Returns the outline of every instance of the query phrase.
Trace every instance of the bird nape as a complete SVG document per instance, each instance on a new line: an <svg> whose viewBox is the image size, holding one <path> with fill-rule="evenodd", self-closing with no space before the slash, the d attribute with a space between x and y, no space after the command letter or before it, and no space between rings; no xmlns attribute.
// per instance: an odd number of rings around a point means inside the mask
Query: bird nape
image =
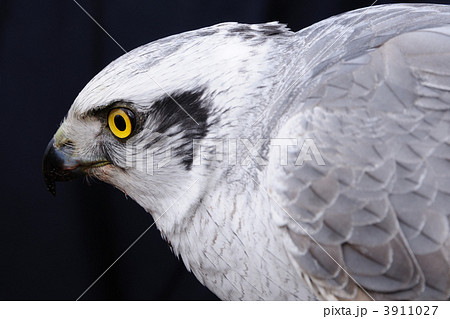
<svg viewBox="0 0 450 319"><path fill-rule="evenodd" d="M90 81L78 95L48 147L43 160L43 175L49 191L56 192L55 183L84 175L93 176L125 192L153 216L157 226L190 271L219 298L235 300L448 300L450 296L450 6L408 4L364 8L327 19L296 33L277 23L255 24L225 23L168 37L140 47L115 60Z"/></svg>

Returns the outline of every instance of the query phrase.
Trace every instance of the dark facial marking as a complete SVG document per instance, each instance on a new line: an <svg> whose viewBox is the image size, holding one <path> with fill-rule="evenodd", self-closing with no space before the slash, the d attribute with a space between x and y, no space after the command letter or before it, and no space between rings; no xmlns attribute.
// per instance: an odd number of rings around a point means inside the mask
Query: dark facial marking
<svg viewBox="0 0 450 319"><path fill-rule="evenodd" d="M203 97L203 91L187 91L173 94L170 96L166 96L152 105L149 111L149 117L157 124L156 132L163 134L171 128L179 128L185 142L183 145L173 150L176 156L182 157L182 162L188 171L191 169L193 160L193 140L202 138L206 136L208 127L207 123L209 112L209 103Z"/></svg>

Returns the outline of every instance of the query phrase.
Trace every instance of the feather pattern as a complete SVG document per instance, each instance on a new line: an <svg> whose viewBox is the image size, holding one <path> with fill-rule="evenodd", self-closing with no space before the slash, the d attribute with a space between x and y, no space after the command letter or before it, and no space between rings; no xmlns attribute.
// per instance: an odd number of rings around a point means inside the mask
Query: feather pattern
<svg viewBox="0 0 450 319"><path fill-rule="evenodd" d="M299 149L290 150L290 166L281 169L274 165L269 175L276 196L293 218L291 219L282 212L273 212L283 218L293 242L303 249L291 251L301 270L311 277L311 281L339 299L352 299L357 289L364 288L374 299L448 299L450 295L449 222L450 204L448 176L450 171L450 28L449 11L435 16L446 21L445 25L433 27L417 14L431 7L417 7L415 11L406 13L396 6L380 24L382 11L370 11L365 17L371 21L370 28L361 28L356 24L349 33L347 51L341 49L339 59L330 56L325 67L315 66L311 81L295 87L289 97L290 103L289 118L278 132L278 137L313 138L327 165L319 168L313 161L300 166L293 165ZM395 32L387 27L391 18L397 21ZM348 274L344 274L335 261L347 270ZM317 45L326 48L322 38ZM358 43L358 50L352 50L353 43ZM320 174L310 175L317 170ZM368 33L375 35L367 38Z"/></svg>

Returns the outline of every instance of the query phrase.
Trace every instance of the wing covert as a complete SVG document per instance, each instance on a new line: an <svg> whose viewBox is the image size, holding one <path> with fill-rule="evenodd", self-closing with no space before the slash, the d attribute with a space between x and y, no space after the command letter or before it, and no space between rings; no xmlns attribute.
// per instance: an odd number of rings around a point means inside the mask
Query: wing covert
<svg viewBox="0 0 450 319"><path fill-rule="evenodd" d="M450 295L450 242L449 231L450 209L450 25L404 33L379 46L338 62L320 72L303 88L294 90L297 95L290 98L294 107L289 110L289 117L279 131L277 138L298 138L298 146L289 148L288 166L280 166L276 153L270 154L269 183L273 195L282 208L272 205L277 220L281 220L280 227L285 227L291 243L287 245L293 261L310 280L313 287L324 298L353 299L361 291L350 276L376 299L448 299ZM306 139L313 140L325 162L324 167L313 161L305 161L300 167L294 164Z"/></svg>

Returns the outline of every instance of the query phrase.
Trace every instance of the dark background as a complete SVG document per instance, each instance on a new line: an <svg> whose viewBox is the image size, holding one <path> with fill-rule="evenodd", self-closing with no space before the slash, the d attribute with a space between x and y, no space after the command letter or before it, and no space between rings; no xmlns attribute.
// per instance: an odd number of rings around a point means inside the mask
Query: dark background
<svg viewBox="0 0 450 319"><path fill-rule="evenodd" d="M89 185L83 180L58 184L58 195L55 199L46 191L41 174L41 160L44 149L78 93L91 78L111 61L124 53L72 0L35 1L0 0L0 137L1 145L0 168L1 175L0 192L0 300L76 300L153 221L138 205L110 186L97 182ZM106 0L98 1L78 0L80 4L127 50L165 36L226 21L258 23L276 20L286 23L295 31L335 14L372 4L373 0L344 1L334 0L283 1L277 0L240 0L216 1L206 0L140 1ZM173 255L154 226L85 294L81 300L216 300L215 296L196 281L193 275L186 271L183 264ZM392 3L398 1L379 1L378 3ZM450 1L433 1L448 4Z"/></svg>

